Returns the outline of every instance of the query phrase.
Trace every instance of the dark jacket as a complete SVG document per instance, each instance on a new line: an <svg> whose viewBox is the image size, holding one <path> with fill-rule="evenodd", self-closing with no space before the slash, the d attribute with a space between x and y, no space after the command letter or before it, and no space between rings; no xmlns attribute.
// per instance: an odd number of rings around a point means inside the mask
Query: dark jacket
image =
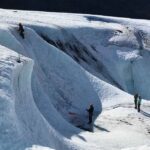
<svg viewBox="0 0 150 150"><path fill-rule="evenodd" d="M90 108L88 109L87 110L89 114L89 115L93 115L94 109L93 105L90 105Z"/></svg>
<svg viewBox="0 0 150 150"><path fill-rule="evenodd" d="M20 23L19 22L19 27L18 31L23 32L24 32L24 29L22 24Z"/></svg>

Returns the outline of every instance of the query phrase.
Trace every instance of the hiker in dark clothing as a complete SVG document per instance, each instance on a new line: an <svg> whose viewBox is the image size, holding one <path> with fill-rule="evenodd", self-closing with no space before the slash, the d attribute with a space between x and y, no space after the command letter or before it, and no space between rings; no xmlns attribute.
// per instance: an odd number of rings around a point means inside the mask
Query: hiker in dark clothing
<svg viewBox="0 0 150 150"><path fill-rule="evenodd" d="M137 106L138 94L135 94L134 97L135 109L137 109Z"/></svg>
<svg viewBox="0 0 150 150"><path fill-rule="evenodd" d="M90 109L86 109L89 114L89 120L88 124L91 124L92 123L92 119L94 110L94 106L91 104L89 108Z"/></svg>
<svg viewBox="0 0 150 150"><path fill-rule="evenodd" d="M141 100L142 102L141 96L139 96L137 103L138 112L140 112Z"/></svg>
<svg viewBox="0 0 150 150"><path fill-rule="evenodd" d="M24 39L24 29L22 24L20 23L19 22L19 27L18 31L19 31L21 37Z"/></svg>

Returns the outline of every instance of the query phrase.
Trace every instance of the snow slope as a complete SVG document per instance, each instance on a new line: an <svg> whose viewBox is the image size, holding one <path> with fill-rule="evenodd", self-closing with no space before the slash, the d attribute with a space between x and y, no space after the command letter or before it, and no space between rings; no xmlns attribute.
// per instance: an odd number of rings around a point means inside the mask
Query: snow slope
<svg viewBox="0 0 150 150"><path fill-rule="evenodd" d="M40 12L35 12L12 10L6 10L0 9L0 59L1 57L0 66L1 91L0 98L0 116L1 114L0 123L0 150L6 150L10 149L17 150L48 149L67 150L73 150L86 149L93 150L100 149L105 150L134 149L149 149L150 127L150 103L148 100L142 100L142 109L141 114L134 110L133 99L133 94L137 92L145 99L150 99L150 84L149 77L150 71L149 59L150 55L149 51L150 45L149 39L150 33L150 22L146 20L135 20L120 18L115 18L100 16L69 14L65 14ZM86 110L92 102L95 108L94 117L94 122L91 126L87 125L88 117ZM17 31L19 22L23 23L25 31L25 39L21 38ZM94 132L89 132L84 130L91 130ZM20 57L21 63L17 62Z"/></svg>

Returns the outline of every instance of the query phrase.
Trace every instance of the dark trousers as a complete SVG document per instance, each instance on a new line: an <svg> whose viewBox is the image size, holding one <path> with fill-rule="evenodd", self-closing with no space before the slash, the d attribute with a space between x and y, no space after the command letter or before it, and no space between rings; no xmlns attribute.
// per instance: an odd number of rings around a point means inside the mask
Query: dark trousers
<svg viewBox="0 0 150 150"><path fill-rule="evenodd" d="M138 104L138 112L140 112L140 104Z"/></svg>
<svg viewBox="0 0 150 150"><path fill-rule="evenodd" d="M137 109L137 99L134 100L135 105L135 109Z"/></svg>
<svg viewBox="0 0 150 150"><path fill-rule="evenodd" d="M90 114L89 115L89 122L87 123L91 124L92 122L92 116L94 115Z"/></svg>
<svg viewBox="0 0 150 150"><path fill-rule="evenodd" d="M20 35L24 40L24 32L21 32L20 30Z"/></svg>

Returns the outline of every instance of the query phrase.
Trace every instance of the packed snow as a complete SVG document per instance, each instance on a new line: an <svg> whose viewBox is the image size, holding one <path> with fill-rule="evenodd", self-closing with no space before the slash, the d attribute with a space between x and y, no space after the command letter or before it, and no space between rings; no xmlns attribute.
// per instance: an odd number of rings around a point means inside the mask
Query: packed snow
<svg viewBox="0 0 150 150"><path fill-rule="evenodd" d="M0 9L0 130L0 150L97 150L150 150L150 91L150 82L149 78L150 74L150 20L140 20L90 15L61 13L39 12ZM139 113L134 107L134 93L141 95L142 99L141 111ZM88 114L86 110L91 104L94 104L94 111L93 122L90 126L88 123ZM18 27L18 23L22 23L24 30L24 39L19 35Z"/></svg>

